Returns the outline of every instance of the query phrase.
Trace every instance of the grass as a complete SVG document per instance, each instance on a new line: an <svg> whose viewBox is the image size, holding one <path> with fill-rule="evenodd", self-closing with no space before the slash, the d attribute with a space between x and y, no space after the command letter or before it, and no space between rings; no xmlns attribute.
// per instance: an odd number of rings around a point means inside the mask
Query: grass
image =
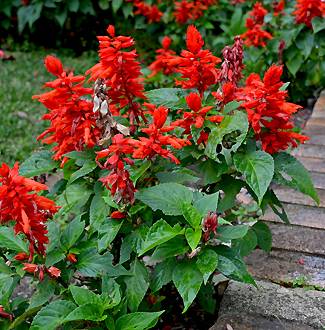
<svg viewBox="0 0 325 330"><path fill-rule="evenodd" d="M22 162L35 149L41 145L35 139L47 126L47 122L41 120L42 115L47 111L37 100L32 100L32 95L42 93L42 87L45 82L54 78L54 77L47 73L44 67L43 62L44 57L48 54L52 54L58 56L62 61L64 66L70 69L73 69L76 74L82 74L96 62L96 53L86 54L74 59L65 52L47 51L40 50L27 53L17 52L13 53L15 61L0 62L0 163L5 162L11 165L16 161Z"/></svg>

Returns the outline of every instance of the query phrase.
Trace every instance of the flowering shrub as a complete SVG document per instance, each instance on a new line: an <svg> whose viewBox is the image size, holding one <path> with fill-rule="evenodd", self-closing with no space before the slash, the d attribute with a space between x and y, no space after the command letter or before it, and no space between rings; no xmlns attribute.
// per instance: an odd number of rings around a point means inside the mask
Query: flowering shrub
<svg viewBox="0 0 325 330"><path fill-rule="evenodd" d="M271 248L271 234L266 224L257 218L269 206L287 223L286 213L270 186L274 183L290 186L310 196L317 202L318 198L308 174L300 162L286 152L309 139L293 130L292 115L301 107L287 101L286 84L281 81L282 66L272 64L263 76L253 73L243 80L243 43L239 37L218 56L205 47L202 35L192 24L186 32L186 48L179 54L169 50L170 40L165 38L152 68L154 73L170 74L176 78L175 87L146 90L147 84L143 76L133 38L126 36L117 36L113 26L108 27L106 36L99 36L99 62L86 72L93 89L84 86L86 78L66 71L59 59L49 55L44 61L47 69L55 78L44 85L51 90L34 97L49 110L43 119L49 121L49 128L38 138L51 148L36 152L19 167L17 163L11 170L5 163L0 168L0 246L2 253L0 260L0 321L3 329L55 329L62 326L71 328L146 329L153 328L164 311L164 288L175 287L182 299L186 313L198 295L203 306L208 306L216 283L221 276L253 284L254 280L246 269L242 258L258 247L268 252ZM245 189L255 203L256 215L245 215L235 196ZM54 172L61 178L46 194L47 186L38 182L44 173ZM27 277L32 290L31 296L23 298L13 294L22 280ZM263 18L256 16L256 23Z"/></svg>

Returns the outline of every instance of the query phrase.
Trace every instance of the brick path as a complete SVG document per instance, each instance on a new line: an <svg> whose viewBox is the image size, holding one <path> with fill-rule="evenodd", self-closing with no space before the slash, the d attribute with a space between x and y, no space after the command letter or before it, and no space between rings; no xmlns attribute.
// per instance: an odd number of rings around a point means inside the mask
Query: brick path
<svg viewBox="0 0 325 330"><path fill-rule="evenodd" d="M258 330L289 329L325 329L325 90L315 105L313 113L306 125L304 132L311 138L305 145L301 145L293 154L299 159L310 172L321 201L319 208L309 197L288 188L276 188L275 192L280 200L284 203L291 225L285 225L271 211L266 213L263 219L268 223L273 235L272 252L266 253L261 250L255 250L246 260L249 270L259 282L261 290L256 290L248 285L231 282L225 293L221 306L218 322L211 330L231 329L236 330L254 329ZM311 285L319 291L304 291L304 289L292 289L293 284L298 283L303 286Z"/></svg>

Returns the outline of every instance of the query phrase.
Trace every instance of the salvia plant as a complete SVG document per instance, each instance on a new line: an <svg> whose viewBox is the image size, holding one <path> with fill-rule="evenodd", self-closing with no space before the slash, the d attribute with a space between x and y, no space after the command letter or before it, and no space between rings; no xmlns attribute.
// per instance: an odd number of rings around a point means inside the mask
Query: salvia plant
<svg viewBox="0 0 325 330"><path fill-rule="evenodd" d="M59 59L53 56L45 57L45 67L55 78L45 84L46 92L33 97L49 110L42 118L50 123L38 139L48 147L38 151L20 165L16 163L12 168L5 164L0 167L0 329L79 329L142 330L154 327L163 313L163 301L175 287L182 300L184 314L196 300L213 312L214 287L222 277L256 285L242 258L258 247L268 252L271 248L271 234L267 225L258 218L269 206L284 222L288 222L284 209L272 189L273 184L287 185L310 196L317 202L318 198L307 172L299 161L288 152L308 139L294 128L291 117L301 107L287 101L287 83L281 82L282 66L271 65L263 76L253 73L243 80L243 43L240 37L235 37L234 44L223 49L222 60L205 47L204 40L193 24L187 28L185 49L179 54L169 49L170 40L165 38L154 63L150 67L152 74L173 75L175 87L146 90L148 78L143 77L133 38L126 36L117 36L114 26L109 25L106 36L99 36L99 62L87 71L85 76L77 76L65 69ZM251 204L245 207L235 197L240 193L250 196ZM50 189L45 185L47 179L52 182ZM19 295L27 287L27 294Z"/></svg>

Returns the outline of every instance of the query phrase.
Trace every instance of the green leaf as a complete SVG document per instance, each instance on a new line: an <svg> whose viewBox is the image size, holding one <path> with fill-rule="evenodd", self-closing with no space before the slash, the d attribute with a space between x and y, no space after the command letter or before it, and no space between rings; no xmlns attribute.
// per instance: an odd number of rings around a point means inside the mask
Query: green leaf
<svg viewBox="0 0 325 330"><path fill-rule="evenodd" d="M116 282L116 281L107 275L102 278L102 291L101 298L103 302L104 309L109 309L114 307L118 305L121 301L121 296L120 287Z"/></svg>
<svg viewBox="0 0 325 330"><path fill-rule="evenodd" d="M324 18L320 17L314 17L312 20L312 25L314 33L317 33L323 30L324 28L325 30L325 23Z"/></svg>
<svg viewBox="0 0 325 330"><path fill-rule="evenodd" d="M242 257L249 255L255 248L257 245L257 237L254 231L250 228L245 236L240 239L233 241L233 246L238 249L239 252Z"/></svg>
<svg viewBox="0 0 325 330"><path fill-rule="evenodd" d="M88 289L84 287L80 287L73 285L69 285L69 289L75 302L78 306L84 305L89 303L101 305L102 302L100 296L96 294Z"/></svg>
<svg viewBox="0 0 325 330"><path fill-rule="evenodd" d="M152 260L163 260L172 257L185 254L187 252L188 252L189 248L184 238L178 236L162 245L158 246L151 257Z"/></svg>
<svg viewBox="0 0 325 330"><path fill-rule="evenodd" d="M77 12L79 8L79 0L70 0L68 3L68 5L69 11L73 12Z"/></svg>
<svg viewBox="0 0 325 330"><path fill-rule="evenodd" d="M160 316L164 311L159 311L161 312L138 312L124 315L117 319L116 324L116 330L146 330L151 328L155 326Z"/></svg>
<svg viewBox="0 0 325 330"><path fill-rule="evenodd" d="M103 306L100 304L88 303L78 307L65 317L64 322L68 322L72 321L83 320L95 321L97 322L105 320L107 317L106 315L102 316L102 315L104 311Z"/></svg>
<svg viewBox="0 0 325 330"><path fill-rule="evenodd" d="M205 216L208 212L213 211L211 212L216 212L218 204L219 196L219 192L215 192L217 193L209 194L204 194L194 201L194 205L196 209L200 212L202 216Z"/></svg>
<svg viewBox="0 0 325 330"><path fill-rule="evenodd" d="M211 274L216 270L218 263L218 256L216 252L211 249L204 249L198 256L198 258L196 264L203 276L204 284L207 284L207 282Z"/></svg>
<svg viewBox="0 0 325 330"><path fill-rule="evenodd" d="M57 162L52 159L53 153L49 151L45 150L43 150L38 152L34 153L21 164L19 169L20 175L27 177L31 177L36 176L50 172L54 169L58 167L58 162Z"/></svg>
<svg viewBox="0 0 325 330"><path fill-rule="evenodd" d="M98 241L98 250L100 253L107 249L109 245L110 245L117 235L123 223L123 221L111 219L109 219L107 223L101 226L99 230L99 237L100 237Z"/></svg>
<svg viewBox="0 0 325 330"><path fill-rule="evenodd" d="M159 179L160 183L166 183L173 182L181 184L187 183L194 183L198 181L199 179L192 171L185 169L175 171L171 172L160 172L156 174L157 178Z"/></svg>
<svg viewBox="0 0 325 330"><path fill-rule="evenodd" d="M257 243L260 248L265 251L268 252L271 250L272 246L272 234L268 226L264 223L260 221L259 221L253 225L252 228L255 232L257 237Z"/></svg>
<svg viewBox="0 0 325 330"><path fill-rule="evenodd" d="M131 266L131 276L129 276L124 279L126 286L126 295L127 303L129 308L131 312L137 311L138 308L146 293L149 286L149 275L147 270L145 266L139 261L135 259Z"/></svg>
<svg viewBox="0 0 325 330"><path fill-rule="evenodd" d="M182 206L182 213L186 221L195 229L201 226L202 218L203 217L201 213L195 207L189 203L184 203Z"/></svg>
<svg viewBox="0 0 325 330"><path fill-rule="evenodd" d="M135 186L137 182L139 178L140 178L147 172L151 165L152 164L151 161L146 161L142 162L141 166L137 168L131 168L130 172L130 176L133 183L134 183Z"/></svg>
<svg viewBox="0 0 325 330"><path fill-rule="evenodd" d="M97 163L95 161L91 160L87 160L80 169L74 172L73 173L70 178L68 182L69 185L81 177L83 177L90 173L97 167Z"/></svg>
<svg viewBox="0 0 325 330"><path fill-rule="evenodd" d="M272 157L267 153L263 151L257 151L244 154L236 154L234 157L234 164L237 170L243 174L248 184L257 196L260 204L272 180L274 172L274 162Z"/></svg>
<svg viewBox="0 0 325 330"><path fill-rule="evenodd" d="M195 250L200 241L202 233L202 232L201 228L196 228L198 229L194 230L191 228L187 228L185 232L185 236L188 243L192 250Z"/></svg>
<svg viewBox="0 0 325 330"><path fill-rule="evenodd" d="M241 102L236 101L232 101L228 103L224 106L223 111L223 113L228 114L233 111L237 109L238 109L241 104Z"/></svg>
<svg viewBox="0 0 325 330"><path fill-rule="evenodd" d="M29 250L27 245L19 235L15 235L13 229L11 228L6 227L2 226L1 228L0 226L0 248L4 248L18 252L22 252L29 253Z"/></svg>
<svg viewBox="0 0 325 330"><path fill-rule="evenodd" d="M90 205L89 214L90 228L90 232L92 233L99 230L102 224L108 219L108 215L110 210L110 208L105 202L101 194L100 193L96 193L93 198Z"/></svg>
<svg viewBox="0 0 325 330"><path fill-rule="evenodd" d="M173 281L177 289L183 300L184 306L183 314L185 313L192 303L200 289L202 282L202 274L194 263L188 263L184 262L177 265L174 270L173 275Z"/></svg>
<svg viewBox="0 0 325 330"><path fill-rule="evenodd" d="M285 63L290 73L294 76L295 76L297 72L298 72L304 61L304 60L298 49L293 49L295 50L289 50L287 55L288 59Z"/></svg>
<svg viewBox="0 0 325 330"><path fill-rule="evenodd" d="M77 269L82 276L95 277L106 273L108 269L112 267L112 257L110 254L100 255L97 253L97 249L93 248L88 248L90 249L85 250L80 253L78 257L78 261L75 265Z"/></svg>
<svg viewBox="0 0 325 330"><path fill-rule="evenodd" d="M311 197L318 205L320 201L312 181L308 172L302 164L294 157L287 153L283 152L275 155L274 156L275 173L274 180L278 183L295 189Z"/></svg>
<svg viewBox="0 0 325 330"><path fill-rule="evenodd" d="M236 203L236 196L245 185L245 183L241 180L235 179L231 176L230 175L226 175L224 176L223 176L221 181L219 185L219 189L223 191L225 195L223 197L219 202L218 205L218 211L222 213L232 208Z"/></svg>
<svg viewBox="0 0 325 330"><path fill-rule="evenodd" d="M150 90L145 93L150 103L152 103L158 106L164 106L172 110L175 109L179 109L179 107L187 94L187 92L181 88L159 88L161 89ZM183 103L185 103L184 100Z"/></svg>
<svg viewBox="0 0 325 330"><path fill-rule="evenodd" d="M236 225L234 226L220 226L217 231L219 239L223 241L227 241L244 237L246 235L249 228L249 226L247 225Z"/></svg>
<svg viewBox="0 0 325 330"><path fill-rule="evenodd" d="M150 287L153 292L157 292L159 290L165 285L172 281L172 275L176 264L175 259L171 258L170 258L156 265L154 270L152 274L152 277Z"/></svg>
<svg viewBox="0 0 325 330"><path fill-rule="evenodd" d="M248 122L246 113L240 111L236 111L233 115L226 115L223 120L218 127L211 130L206 148L205 153L208 157L218 162L220 162L217 155L221 154L225 156L226 160L230 158L231 152L236 152L237 150L243 142L247 134L248 130ZM220 147L221 151L217 153L217 149L218 145Z"/></svg>
<svg viewBox="0 0 325 330"><path fill-rule="evenodd" d="M68 315L76 308L75 304L69 301L62 300L58 300L53 302L42 308L34 318L30 328L30 330L43 330L45 329L50 330L54 330L58 328L64 321L67 315Z"/></svg>
<svg viewBox="0 0 325 330"><path fill-rule="evenodd" d="M295 42L298 48L304 56L305 60L306 59L309 57L314 46L314 36L312 32L308 30L301 33L299 35Z"/></svg>
<svg viewBox="0 0 325 330"><path fill-rule="evenodd" d="M82 234L84 230L85 226L85 222L81 220L81 216L77 216L74 220L70 222L64 230L61 236L61 243L63 247L67 250L71 248L77 241Z"/></svg>
<svg viewBox="0 0 325 330"><path fill-rule="evenodd" d="M146 237L141 249L138 254L141 255L155 247L164 243L170 240L176 236L184 233L184 231L178 224L173 227L170 226L165 220L161 219L161 220L157 221L149 230Z"/></svg>
<svg viewBox="0 0 325 330"><path fill-rule="evenodd" d="M191 203L193 196L193 192L184 186L176 183L164 183L149 188L143 189L136 193L136 198L148 205L154 210L161 210L164 214L169 215L181 215L182 213L181 207L185 203Z"/></svg>
<svg viewBox="0 0 325 330"><path fill-rule="evenodd" d="M264 214L268 206L270 206L273 211L281 220L287 224L290 224L288 217L284 208L281 202L277 197L273 191L274 190L269 189L264 196L263 200L260 207Z"/></svg>
<svg viewBox="0 0 325 330"><path fill-rule="evenodd" d="M114 13L118 12L117 11L121 6L123 2L123 0L112 0L112 8Z"/></svg>
<svg viewBox="0 0 325 330"><path fill-rule="evenodd" d="M66 21L68 13L67 8L65 8L63 9L59 12L54 15L61 28L63 27Z"/></svg>
<svg viewBox="0 0 325 330"><path fill-rule="evenodd" d="M47 303L54 294L55 290L55 281L52 280L47 277L45 277L43 281L38 284L36 293L34 293L30 301L30 306L29 304L28 310L30 310L36 307L42 306L43 304Z"/></svg>

